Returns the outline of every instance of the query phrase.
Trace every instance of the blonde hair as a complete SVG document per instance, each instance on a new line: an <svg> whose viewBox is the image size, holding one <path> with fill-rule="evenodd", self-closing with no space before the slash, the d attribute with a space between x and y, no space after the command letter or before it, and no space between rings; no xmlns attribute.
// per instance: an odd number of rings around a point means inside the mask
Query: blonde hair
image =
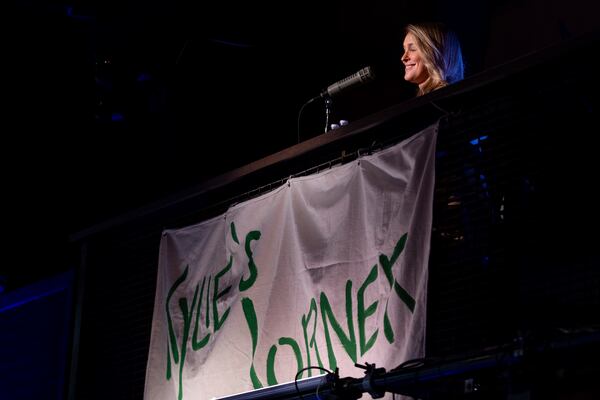
<svg viewBox="0 0 600 400"><path fill-rule="evenodd" d="M418 47L422 54L424 61L424 65L429 74L429 76L423 85L419 87L417 96L423 95L452 83L462 80L464 76L464 68L460 43L455 33L447 29L443 24L437 23L423 23L419 24L408 24L405 29L405 34L411 33L416 39Z"/></svg>

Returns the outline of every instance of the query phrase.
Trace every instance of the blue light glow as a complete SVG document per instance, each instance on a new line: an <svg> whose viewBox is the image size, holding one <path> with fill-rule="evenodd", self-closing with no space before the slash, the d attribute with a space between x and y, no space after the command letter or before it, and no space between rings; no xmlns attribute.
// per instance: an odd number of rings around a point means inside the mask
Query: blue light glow
<svg viewBox="0 0 600 400"><path fill-rule="evenodd" d="M124 116L120 113L114 113L111 115L111 119L113 122L117 122L122 121L124 120Z"/></svg>
<svg viewBox="0 0 600 400"><path fill-rule="evenodd" d="M470 141L470 144L474 145L478 145L481 141L488 139L488 136L486 135L484 135Z"/></svg>

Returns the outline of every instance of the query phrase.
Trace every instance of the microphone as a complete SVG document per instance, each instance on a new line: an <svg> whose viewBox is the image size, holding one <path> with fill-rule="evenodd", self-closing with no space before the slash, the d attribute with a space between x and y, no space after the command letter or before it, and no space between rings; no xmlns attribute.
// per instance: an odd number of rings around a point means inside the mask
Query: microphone
<svg viewBox="0 0 600 400"><path fill-rule="evenodd" d="M320 97L327 97L325 96L333 97L339 94L347 89L366 83L373 80L375 76L370 66L366 66L368 67L363 68L357 72L329 86L321 92Z"/></svg>

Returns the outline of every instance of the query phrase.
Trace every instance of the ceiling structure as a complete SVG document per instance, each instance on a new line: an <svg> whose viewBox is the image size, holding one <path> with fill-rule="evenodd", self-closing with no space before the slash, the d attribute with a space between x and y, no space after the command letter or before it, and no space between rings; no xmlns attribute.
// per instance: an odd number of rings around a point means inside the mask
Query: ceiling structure
<svg viewBox="0 0 600 400"><path fill-rule="evenodd" d="M303 104L327 86L370 64L378 75L375 81L334 101L332 119L354 120L414 95L414 89L402 80L401 52L402 26L412 21L441 20L457 31L463 45L468 75L599 25L584 0L543 2L536 0L483 2L472 0L450 3L441 1L300 1L275 4L235 1L195 2L152 0L104 1L100 2L27 0L16 3L9 48L11 71L11 102L16 106L13 118L17 123L6 143L17 162L6 167L21 171L7 180L16 222L10 224L16 244L13 249L27 268L6 266L1 274L5 287L14 287L59 270L72 267L74 261L63 254L67 235L257 159L324 132L324 107L316 101L305 109L298 123L298 113ZM30 252L32 231L40 251Z"/></svg>

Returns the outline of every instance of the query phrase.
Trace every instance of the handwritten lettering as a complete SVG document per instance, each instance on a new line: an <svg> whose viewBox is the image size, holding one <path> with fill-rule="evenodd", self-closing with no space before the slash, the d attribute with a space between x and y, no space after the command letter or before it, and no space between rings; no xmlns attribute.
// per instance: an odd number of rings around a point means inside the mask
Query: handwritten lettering
<svg viewBox="0 0 600 400"><path fill-rule="evenodd" d="M397 242L390 256L381 254L354 295L352 280L346 280L344 312L336 315L326 292L319 293L319 301L311 297L307 313L301 315L302 347L295 337L281 336L276 343L271 345L267 355L265 368L267 385L277 384L276 361L279 348L285 348L292 352L298 372L316 362L319 367L324 368L317 335L324 335L329 369L336 370L338 359L334 349L332 337L336 336L346 356L355 364L359 353L361 357L370 351L377 342L379 327L367 333L367 319L375 315L380 304L378 300L365 305L366 293L372 284L377 281L379 268L383 271L391 292L395 294L412 314L416 306L416 301L400 284L395 277L394 268L406 244L408 234L404 234ZM177 298L177 308L181 315L181 332L178 339L172 317L172 301L190 274L188 265L168 290L165 307L168 328L166 377L169 381L173 376L172 362L178 365L178 399L183 400L183 372L188 346L195 352L205 348L217 332L225 326L231 307L222 308L227 295L234 296L231 292L232 286L227 275L232 269L234 257L230 255L227 263L214 277L210 274L201 278L195 285L191 303L184 297ZM262 388L263 384L255 365L255 357L258 350L260 324L252 297L247 296L240 299L244 317L251 340L250 380L255 389ZM243 250L247 259L247 274L242 274L238 286L239 293L246 292L253 287L259 277L260 270L254 259L253 248L261 237L261 232L256 230L246 233ZM389 296L385 302L383 325L384 336L389 343L394 343L395 334L388 312ZM240 244L234 223L230 225L231 237L236 244ZM203 301L205 305L204 329L201 322ZM354 312L354 301L356 301L356 316ZM306 374L312 377L310 368ZM292 380L294 376L285 378Z"/></svg>

